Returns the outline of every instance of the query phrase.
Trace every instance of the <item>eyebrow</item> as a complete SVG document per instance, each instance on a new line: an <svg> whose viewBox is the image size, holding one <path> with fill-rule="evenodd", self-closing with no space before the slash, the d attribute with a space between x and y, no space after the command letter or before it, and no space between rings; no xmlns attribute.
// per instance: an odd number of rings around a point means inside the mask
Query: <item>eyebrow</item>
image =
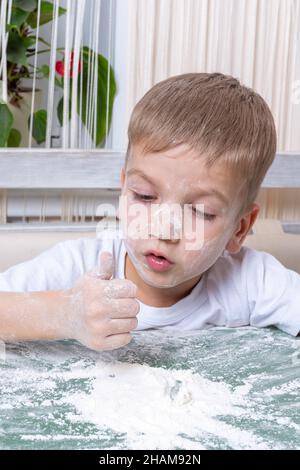
<svg viewBox="0 0 300 470"><path fill-rule="evenodd" d="M221 192L214 188L210 188L209 190L200 190L198 193L199 196L211 196L213 195L219 198L224 203L228 206L229 204L227 197ZM135 175L140 176L151 184L155 186L156 187L157 186L155 182L149 177L139 169L131 169L127 171L127 176Z"/></svg>
<svg viewBox="0 0 300 470"><path fill-rule="evenodd" d="M153 180L140 170L138 169L131 169L127 171L127 176L135 175L140 176L147 181L155 186L157 186L154 180Z"/></svg>

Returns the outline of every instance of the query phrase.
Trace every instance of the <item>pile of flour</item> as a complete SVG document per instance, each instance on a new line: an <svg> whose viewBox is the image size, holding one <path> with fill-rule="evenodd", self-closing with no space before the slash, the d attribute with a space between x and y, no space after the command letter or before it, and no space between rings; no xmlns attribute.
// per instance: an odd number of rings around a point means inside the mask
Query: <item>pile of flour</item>
<svg viewBox="0 0 300 470"><path fill-rule="evenodd" d="M107 428L119 433L126 433L128 448L135 449L202 449L199 439L209 435L225 441L231 448L267 448L266 444L260 441L250 432L241 430L224 422L220 416L240 416L244 414L246 406L245 396L249 390L249 386L241 386L233 390L224 383L211 381L189 370L170 370L143 365L118 362L109 363L99 360L93 371L95 377L91 393L77 393L68 397L67 401L75 406L80 415L77 419L91 422L103 429ZM76 414L71 418L76 420Z"/></svg>

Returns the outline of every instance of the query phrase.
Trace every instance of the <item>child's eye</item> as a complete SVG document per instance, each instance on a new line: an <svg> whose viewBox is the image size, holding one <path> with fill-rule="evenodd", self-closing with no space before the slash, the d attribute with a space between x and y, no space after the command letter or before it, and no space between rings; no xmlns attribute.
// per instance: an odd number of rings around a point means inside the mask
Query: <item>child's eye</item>
<svg viewBox="0 0 300 470"><path fill-rule="evenodd" d="M133 192L134 198L139 200L143 200L145 202L149 202L149 201L154 199L155 198L149 195L144 195Z"/></svg>
<svg viewBox="0 0 300 470"><path fill-rule="evenodd" d="M211 221L215 219L216 215L205 213L194 208L192 208L192 209L195 214L196 215L203 218L203 216L205 220ZM155 199L153 196L140 194L133 192L134 198L145 202L149 202L154 199Z"/></svg>
<svg viewBox="0 0 300 470"><path fill-rule="evenodd" d="M194 213L198 216L203 218L203 216L205 220L211 221L215 219L216 215L211 214L207 213L205 213L194 208L192 208Z"/></svg>

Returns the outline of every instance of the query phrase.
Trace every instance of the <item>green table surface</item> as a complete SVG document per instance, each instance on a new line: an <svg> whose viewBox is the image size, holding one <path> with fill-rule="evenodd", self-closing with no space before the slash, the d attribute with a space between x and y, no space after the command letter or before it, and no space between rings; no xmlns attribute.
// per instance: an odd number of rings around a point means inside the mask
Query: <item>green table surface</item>
<svg viewBox="0 0 300 470"><path fill-rule="evenodd" d="M134 332L131 344L113 351L97 352L84 347L75 341L10 343L6 344L6 357L0 358L0 449L300 449L300 340L273 328L258 329L248 327L235 329L217 328L182 335L165 329Z"/></svg>

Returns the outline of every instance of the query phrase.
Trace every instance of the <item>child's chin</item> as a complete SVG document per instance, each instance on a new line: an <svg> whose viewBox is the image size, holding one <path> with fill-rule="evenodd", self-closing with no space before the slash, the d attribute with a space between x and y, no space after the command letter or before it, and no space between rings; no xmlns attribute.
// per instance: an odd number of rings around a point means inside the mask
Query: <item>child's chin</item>
<svg viewBox="0 0 300 470"><path fill-rule="evenodd" d="M152 287L163 289L171 288L179 285L183 282L181 278L180 280L169 272L158 272L152 271L149 267L145 267L142 271L140 269L137 271L139 275L144 282L146 284Z"/></svg>

